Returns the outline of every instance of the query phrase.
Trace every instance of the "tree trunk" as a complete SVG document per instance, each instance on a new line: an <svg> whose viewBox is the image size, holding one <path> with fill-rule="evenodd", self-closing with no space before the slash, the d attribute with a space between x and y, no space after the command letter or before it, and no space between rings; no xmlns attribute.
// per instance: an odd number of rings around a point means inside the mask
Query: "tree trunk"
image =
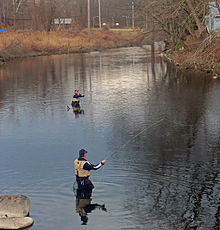
<svg viewBox="0 0 220 230"><path fill-rule="evenodd" d="M16 3L14 1L14 31L16 31Z"/></svg>
<svg viewBox="0 0 220 230"><path fill-rule="evenodd" d="M198 28L199 34L200 37L202 33L203 32L203 28L202 23L201 23L199 18L195 11L193 6L191 0L186 0L186 2L190 10L195 21Z"/></svg>

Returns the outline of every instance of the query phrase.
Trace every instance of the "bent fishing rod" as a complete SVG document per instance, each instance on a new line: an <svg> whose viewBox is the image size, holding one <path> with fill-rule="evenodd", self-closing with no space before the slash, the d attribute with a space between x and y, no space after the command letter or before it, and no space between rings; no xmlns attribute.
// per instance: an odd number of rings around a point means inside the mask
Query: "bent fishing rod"
<svg viewBox="0 0 220 230"><path fill-rule="evenodd" d="M192 125L187 125L173 121L170 120L166 117L164 117L155 122L151 125L146 127L135 135L124 144L117 150L112 153L108 156L107 155L106 160L113 156L115 154L120 150L124 148L125 147L139 136L144 132L160 124L162 122L160 121L166 120L171 123L176 124L174 125L185 126L183 127L187 126L191 126Z"/></svg>
<svg viewBox="0 0 220 230"><path fill-rule="evenodd" d="M163 118L159 120L151 125L146 127L131 138L124 144L120 147L119 148L119 149L115 151L108 156L107 155L106 160L113 156L115 154L120 150L124 148L125 147L139 136L144 132L153 127L158 125L158 123L159 125L161 121L165 119Z"/></svg>

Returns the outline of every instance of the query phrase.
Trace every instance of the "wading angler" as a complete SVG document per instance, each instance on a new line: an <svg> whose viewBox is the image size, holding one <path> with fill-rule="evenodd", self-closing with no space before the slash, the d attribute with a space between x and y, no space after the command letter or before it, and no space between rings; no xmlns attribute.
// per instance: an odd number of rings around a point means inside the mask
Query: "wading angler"
<svg viewBox="0 0 220 230"><path fill-rule="evenodd" d="M91 190L95 187L94 186L90 180L89 178L91 175L91 170L96 170L102 167L106 162L106 160L103 160L99 163L95 165L92 164L86 160L87 151L83 149L82 148L79 152L79 158L74 161L75 170L75 174L78 187L78 189L83 190Z"/></svg>

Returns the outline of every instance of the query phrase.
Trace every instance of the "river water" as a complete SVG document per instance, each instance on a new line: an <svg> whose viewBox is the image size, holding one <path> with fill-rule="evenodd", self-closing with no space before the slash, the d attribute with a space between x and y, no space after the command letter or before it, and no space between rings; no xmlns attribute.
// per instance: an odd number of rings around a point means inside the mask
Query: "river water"
<svg viewBox="0 0 220 230"><path fill-rule="evenodd" d="M86 228L90 230L171 229L220 229L220 177L219 173L220 157L220 82L200 74L178 73L174 67L156 55L152 55L141 48L122 48L84 54L64 55L32 58L14 61L2 67L0 71L0 185L1 195L25 194L31 199L31 216L35 222L31 230L78 230ZM97 163L106 158L107 162L100 170L94 171L91 180L95 186L91 199L85 199L86 206L80 206L73 190L74 177L73 172L73 163L81 148L88 150L87 159L92 163ZM67 110L75 87L87 95L81 101L80 110ZM87 216L87 226L83 226L81 216ZM105 205L105 209L98 205Z"/></svg>

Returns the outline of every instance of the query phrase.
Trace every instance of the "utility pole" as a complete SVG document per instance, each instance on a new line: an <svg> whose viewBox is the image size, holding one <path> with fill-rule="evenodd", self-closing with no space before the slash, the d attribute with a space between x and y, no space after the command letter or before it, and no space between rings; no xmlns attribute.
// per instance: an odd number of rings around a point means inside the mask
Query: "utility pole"
<svg viewBox="0 0 220 230"><path fill-rule="evenodd" d="M134 30L134 2L132 0L132 27Z"/></svg>
<svg viewBox="0 0 220 230"><path fill-rule="evenodd" d="M88 0L88 35L90 35L90 0Z"/></svg>
<svg viewBox="0 0 220 230"><path fill-rule="evenodd" d="M99 29L101 30L102 25L101 24L101 0L98 0L99 10Z"/></svg>

